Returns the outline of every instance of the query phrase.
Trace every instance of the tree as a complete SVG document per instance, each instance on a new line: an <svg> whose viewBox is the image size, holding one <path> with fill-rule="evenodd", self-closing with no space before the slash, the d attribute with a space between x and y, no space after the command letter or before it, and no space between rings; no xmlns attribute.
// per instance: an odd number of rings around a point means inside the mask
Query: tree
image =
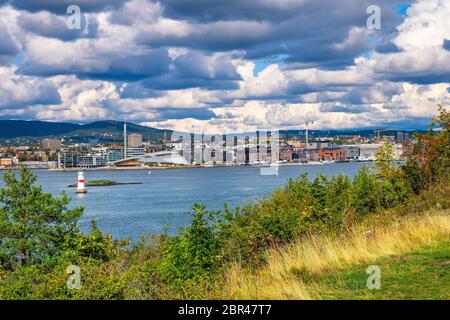
<svg viewBox="0 0 450 320"><path fill-rule="evenodd" d="M401 168L406 176L414 191L418 193L440 179L446 179L450 174L450 112L446 110L443 106L439 105L439 115L435 117L428 133L424 134L415 134L418 141L407 153L407 163ZM436 130L432 129L436 126Z"/></svg>
<svg viewBox="0 0 450 320"><path fill-rule="evenodd" d="M194 280L194 281L214 275L218 268L217 258L219 255L222 244L222 240L219 236L218 224L220 219L220 212L206 211L204 205L196 203L193 208L191 225L181 229L178 235L168 239L163 245L163 257L161 267L161 273L164 279L170 282L176 286L182 284L187 280Z"/></svg>
<svg viewBox="0 0 450 320"><path fill-rule="evenodd" d="M14 269L16 264L30 265L60 254L66 237L71 235L76 236L79 232L77 225L78 220L83 213L83 208L81 207L70 210L67 207L69 200L68 196L63 192L60 198L53 197L50 193L43 193L40 186L35 185L36 178L26 167L20 167L20 180L12 170L4 174L4 180L6 187L0 190L0 260L5 268Z"/></svg>
<svg viewBox="0 0 450 320"><path fill-rule="evenodd" d="M395 160L395 156L392 144L391 145L385 136L382 146L378 150L375 160L375 165L378 170L378 175L382 178L387 179L391 176L396 172Z"/></svg>

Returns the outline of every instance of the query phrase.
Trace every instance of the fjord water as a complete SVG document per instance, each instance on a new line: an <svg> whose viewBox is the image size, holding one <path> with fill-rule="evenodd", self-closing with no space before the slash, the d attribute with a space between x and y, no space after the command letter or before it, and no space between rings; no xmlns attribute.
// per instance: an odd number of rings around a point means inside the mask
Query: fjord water
<svg viewBox="0 0 450 320"><path fill-rule="evenodd" d="M361 163L339 163L335 164L290 166L280 166L278 175L260 175L260 169L256 167L226 167L183 169L151 170L150 175L148 170L112 170L90 171L85 172L87 181L94 180L113 180L119 182L138 182L143 184L122 185L103 187L90 187L87 194L77 195L74 189L66 186L77 182L77 172L70 172L38 170L34 171L38 178L37 182L42 186L44 191L57 195L62 191L66 191L71 199L70 207L84 206L86 212L80 221L80 227L87 231L90 220L95 220L103 231L111 234L116 238L126 238L131 237L134 242L145 233L161 233L166 226L170 227L170 233L175 233L179 227L184 226L190 222L189 212L195 202L202 202L209 210L221 210L225 202L232 207L254 201L269 193L275 188L283 185L288 178L295 178L304 173L308 173L308 178L313 178L318 174L323 174L330 177L340 174L344 174L353 177L362 165ZM2 180L0 187L5 186ZM1 177L5 172L0 172Z"/></svg>

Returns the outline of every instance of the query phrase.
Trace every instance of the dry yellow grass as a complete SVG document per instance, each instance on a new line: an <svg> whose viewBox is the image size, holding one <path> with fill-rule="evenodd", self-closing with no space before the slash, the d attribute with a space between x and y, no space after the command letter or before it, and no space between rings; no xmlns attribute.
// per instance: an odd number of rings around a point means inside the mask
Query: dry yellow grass
<svg viewBox="0 0 450 320"><path fill-rule="evenodd" d="M232 266L227 275L225 287L225 298L242 299L320 299L320 287L312 281L303 282L302 277L315 277L324 272L335 271L348 266L369 262L381 257L406 253L424 247L438 243L445 236L450 235L450 210L431 212L420 218L406 218L394 225L377 227L373 230L366 230L356 227L350 232L341 238L330 239L324 236L312 237L304 239L282 249L268 251L268 265L254 274L236 265Z"/></svg>

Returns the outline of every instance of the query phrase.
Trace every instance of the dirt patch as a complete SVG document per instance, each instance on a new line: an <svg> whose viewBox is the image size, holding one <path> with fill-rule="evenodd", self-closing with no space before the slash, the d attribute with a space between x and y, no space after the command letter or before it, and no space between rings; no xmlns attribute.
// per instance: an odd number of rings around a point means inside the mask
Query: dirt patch
<svg viewBox="0 0 450 320"><path fill-rule="evenodd" d="M448 267L450 267L450 260L440 260L442 261L438 261L437 264L441 266Z"/></svg>

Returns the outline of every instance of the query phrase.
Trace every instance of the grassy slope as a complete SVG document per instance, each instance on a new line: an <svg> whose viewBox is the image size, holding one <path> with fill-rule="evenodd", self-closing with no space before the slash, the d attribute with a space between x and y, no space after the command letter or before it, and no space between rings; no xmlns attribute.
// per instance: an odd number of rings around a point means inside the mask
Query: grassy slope
<svg viewBox="0 0 450 320"><path fill-rule="evenodd" d="M224 290L224 298L259 299L419 299L450 299L447 288L449 281L450 266L446 264L450 258L450 210L444 210L420 217L409 217L387 226L381 225L371 230L356 227L343 237L333 239L323 236L304 239L280 250L275 250L269 253L267 266L255 273L235 266L229 271ZM381 290L367 290L366 285L367 276L364 269L373 264L379 265L382 271Z"/></svg>
<svg viewBox="0 0 450 320"><path fill-rule="evenodd" d="M321 296L326 299L450 299L450 237L448 237L440 243L405 254L380 258L368 263L378 265L381 270L381 288L378 290L367 290L366 285L367 275L365 272L366 265L360 265L320 278L319 283L322 288Z"/></svg>

